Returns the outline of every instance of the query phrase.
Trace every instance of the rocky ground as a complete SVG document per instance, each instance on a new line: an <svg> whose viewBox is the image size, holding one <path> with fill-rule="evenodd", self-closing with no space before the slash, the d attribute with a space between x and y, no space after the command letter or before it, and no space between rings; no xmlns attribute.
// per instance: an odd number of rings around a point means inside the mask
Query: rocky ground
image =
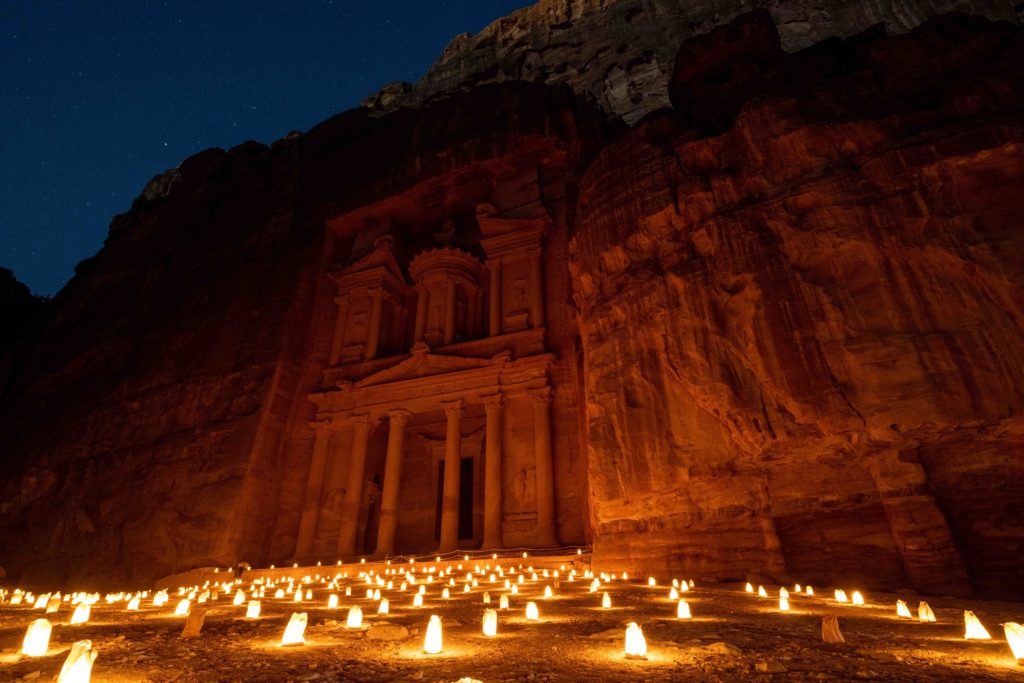
<svg viewBox="0 0 1024 683"><path fill-rule="evenodd" d="M778 587L767 585L768 599L746 593L740 584L699 585L683 595L692 608L692 620L677 620L668 585L648 586L644 580L616 581L606 585L613 607L601 610L601 592L591 594L587 580L561 581L551 599L543 600L543 590L553 579L528 580L512 599L509 610L499 610L498 636L490 639L481 635L482 595L488 588L496 608L502 584L490 585L484 575L478 587L464 594L461 579L448 601L440 597L441 583L428 584L424 607L412 608L413 591L383 591L392 602L389 616L376 616L376 602L365 597L365 585L351 578L352 597L340 592L340 608L326 609L328 590L322 583L313 583L311 602L263 598L261 619L244 620L245 606L234 606L228 594L210 602L200 639L180 639L184 617L172 615L177 600L173 592L165 608L144 605L140 612L126 612L124 603L95 605L89 624L68 625L72 610L67 602L50 618L54 628L47 656L32 659L18 654L27 624L44 613L29 606L0 605L0 680L48 680L55 677L73 641L90 638L99 653L93 672L93 681L227 681L400 680L453 681L465 677L486 681L517 680L737 680L1019 680L1024 669L1014 663L999 624L1024 618L1024 604L947 598L929 599L939 621L929 625L895 617L895 599L906 599L916 616L918 596L868 593L864 607L835 603L832 591L820 586L815 597L791 594L791 613L778 612ZM646 661L624 658L624 628L630 620L641 625L649 647ZM309 619L305 645L282 647L280 641L289 615L304 610ZM436 656L423 654L424 633L430 614L440 614L444 627L444 651ZM965 641L963 609L973 609L994 637L989 641ZM824 644L821 638L821 617L837 613L846 644ZM366 617L361 629L345 628L347 609L360 604ZM528 599L538 602L541 621L527 623L523 611Z"/></svg>

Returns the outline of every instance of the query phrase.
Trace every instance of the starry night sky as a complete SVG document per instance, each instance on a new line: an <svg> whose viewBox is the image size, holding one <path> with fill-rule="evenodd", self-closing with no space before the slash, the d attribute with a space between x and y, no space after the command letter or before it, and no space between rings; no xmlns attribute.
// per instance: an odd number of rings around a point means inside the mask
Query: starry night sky
<svg viewBox="0 0 1024 683"><path fill-rule="evenodd" d="M464 31L477 32L493 20L528 4L531 0L393 0L386 2L350 0L296 0L292 2L243 0L145 2L141 0L0 0L0 266L9 268L37 294L53 295L72 277L74 264L94 254L102 245L111 217L126 210L150 178L204 148L233 146L251 138L268 144L293 130L305 130L336 113L353 107L389 80L417 81L453 36Z"/></svg>

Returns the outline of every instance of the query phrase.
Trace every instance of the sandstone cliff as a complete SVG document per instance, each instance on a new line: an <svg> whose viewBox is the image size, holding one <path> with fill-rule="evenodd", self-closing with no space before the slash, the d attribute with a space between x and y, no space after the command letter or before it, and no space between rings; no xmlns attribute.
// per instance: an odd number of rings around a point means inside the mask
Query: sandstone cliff
<svg viewBox="0 0 1024 683"><path fill-rule="evenodd" d="M666 86L680 43L757 7L767 8L777 24L784 49L793 52L830 37L847 37L880 23L893 33L905 32L931 16L955 9L996 19L1018 19L1014 3L1009 0L977 1L950 0L861 2L784 0L762 3L743 0L542 0L492 23L477 35L462 34L453 39L431 69L414 86L391 84L364 104L374 107L416 106L436 96L490 82L521 80L567 84L579 95L593 99L603 110L633 123L646 113L668 104Z"/></svg>
<svg viewBox="0 0 1024 683"><path fill-rule="evenodd" d="M425 109L370 119L362 109L338 115L306 133L268 146L250 142L228 151L210 149L184 161L179 170L154 179L128 212L115 218L102 251L77 267L77 274L53 301L54 317L38 339L23 371L5 389L0 418L0 566L29 585L122 586L198 566L282 562L290 558L314 435L307 424L315 408L306 397L320 382L330 342L334 286L326 275L336 249L351 248L352 235L338 243L323 238L326 219L426 182L419 208L432 217L421 230L435 230L441 215L472 214L495 175L482 165L499 158L503 169L514 168L519 154L530 161L550 151L584 151L597 138L592 117L579 114L569 93L538 84L483 87Z"/></svg>
<svg viewBox="0 0 1024 683"><path fill-rule="evenodd" d="M0 564L21 581L96 587L211 564L280 562L291 558L313 443L311 393L321 385L330 349L337 288L327 275L379 236L359 233L361 221L400 236L415 252L451 220L463 235L473 235L478 204L533 217L543 208L559 229L545 256L562 277L548 279L549 343L557 353L563 402L555 406L556 431L577 432L583 453L558 450L556 467L581 456L590 511L577 491L557 491L559 515L590 518L597 566L714 579L756 575L821 584L909 586L925 592L1021 595L1024 329L1024 271L1019 222L1024 205L1024 40L1019 26L949 15L894 38L877 29L794 53L794 26L776 32L780 9L746 16L682 45L657 31L661 91L633 113L671 102L629 130L610 124L562 85L516 82L479 85L413 110L345 112L301 136L201 153L150 183L129 212L114 219L106 245L52 302L53 315L15 377L7 380L0 409ZM619 20L625 1L608 6L542 4L523 12L548 13L551 34ZM493 49L457 45L442 59L461 84L458 60ZM912 18L904 4L874 4L872 11ZM547 46L546 28L514 39ZM642 12L668 12L674 5L644 3ZM405 87L391 86L386 101L404 98ZM580 33L581 46L603 40Z"/></svg>
<svg viewBox="0 0 1024 683"><path fill-rule="evenodd" d="M582 181L573 259L585 352L595 556L608 565L737 578L748 572L784 580L911 586L926 592L1024 595L1021 447L1024 443L1024 274L1019 217L1024 209L1024 32L962 15L944 16L900 37L886 38L877 32L822 44L795 56L783 53L769 17L749 15L681 47L671 94L677 111L654 116L602 152Z"/></svg>

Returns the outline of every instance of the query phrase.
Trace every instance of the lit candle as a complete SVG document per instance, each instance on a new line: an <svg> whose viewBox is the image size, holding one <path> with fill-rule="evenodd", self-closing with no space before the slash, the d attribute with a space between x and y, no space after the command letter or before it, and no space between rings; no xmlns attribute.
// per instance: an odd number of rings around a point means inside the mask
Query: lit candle
<svg viewBox="0 0 1024 683"><path fill-rule="evenodd" d="M126 609L129 611L138 611L140 604L141 600L140 596L136 595L129 601Z"/></svg>
<svg viewBox="0 0 1024 683"><path fill-rule="evenodd" d="M386 598L382 598L379 603L378 608L377 615L387 615L389 612L389 600Z"/></svg>
<svg viewBox="0 0 1024 683"><path fill-rule="evenodd" d="M865 604L863 596L860 592L855 590L852 595L852 604L857 605L863 606Z"/></svg>
<svg viewBox="0 0 1024 683"><path fill-rule="evenodd" d="M1005 636L1014 658L1018 661L1018 664L1024 664L1024 626L1015 622L1008 622L1003 624Z"/></svg>
<svg viewBox="0 0 1024 683"><path fill-rule="evenodd" d="M191 604L188 599L183 599L176 605L175 615L180 616L187 615L190 609Z"/></svg>
<svg viewBox="0 0 1024 683"><path fill-rule="evenodd" d="M780 595L779 600L779 611L788 611L790 610L788 598L784 595Z"/></svg>
<svg viewBox="0 0 1024 683"><path fill-rule="evenodd" d="M431 615L427 628L424 640L424 652L427 654L439 654L442 650L442 631L441 620L438 615Z"/></svg>
<svg viewBox="0 0 1024 683"><path fill-rule="evenodd" d="M625 637L625 653L627 658L646 659L647 645L641 629L635 622L630 622L627 627Z"/></svg>
<svg viewBox="0 0 1024 683"><path fill-rule="evenodd" d="M602 609L610 609L612 605L610 596L608 592L604 592L602 599Z"/></svg>
<svg viewBox="0 0 1024 683"><path fill-rule="evenodd" d="M509 609L509 599L507 595L504 594L500 596L499 603L499 609Z"/></svg>
<svg viewBox="0 0 1024 683"><path fill-rule="evenodd" d="M539 611L537 606L535 602L529 601L526 606L525 611L525 616L527 620L534 621L539 621Z"/></svg>
<svg viewBox="0 0 1024 683"><path fill-rule="evenodd" d="M985 640L992 639L987 630L973 612L968 610L964 612L965 628L965 632L964 639L970 639Z"/></svg>
<svg viewBox="0 0 1024 683"><path fill-rule="evenodd" d="M307 623L307 613L292 613L282 638L281 644L282 646L303 644L305 642L304 633Z"/></svg>
<svg viewBox="0 0 1024 683"><path fill-rule="evenodd" d="M85 623L89 621L90 615L90 605L82 604L77 606L72 616L70 623L75 624Z"/></svg>
<svg viewBox="0 0 1024 683"><path fill-rule="evenodd" d="M674 587L670 589L669 595L669 599L672 600L678 600L679 598L679 594L678 590Z"/></svg>
<svg viewBox="0 0 1024 683"><path fill-rule="evenodd" d="M688 604L684 599L680 599L677 604L677 619L691 619L691 612Z"/></svg>
<svg viewBox="0 0 1024 683"><path fill-rule="evenodd" d="M656 581L654 577L649 577L648 582L648 586L652 587L656 586Z"/></svg>
<svg viewBox="0 0 1024 683"><path fill-rule="evenodd" d="M848 601L845 591L837 588L834 592L834 597L836 602L845 603Z"/></svg>
<svg viewBox="0 0 1024 683"><path fill-rule="evenodd" d="M937 620L933 611L930 607L927 602L921 601L918 609L919 621L922 623L932 623Z"/></svg>
<svg viewBox="0 0 1024 683"><path fill-rule="evenodd" d="M338 607L339 601L337 594L331 593L328 598L327 607L329 609L335 609Z"/></svg>
<svg viewBox="0 0 1024 683"><path fill-rule="evenodd" d="M544 595L544 599L548 599L552 598L553 594L553 593L552 589L550 585L546 585L548 586L545 586Z"/></svg>
<svg viewBox="0 0 1024 683"><path fill-rule="evenodd" d="M252 600L248 602L246 613L246 619L258 619L260 615L261 609L261 605L260 601L256 600Z"/></svg>
<svg viewBox="0 0 1024 683"><path fill-rule="evenodd" d="M98 653L92 647L91 640L82 640L74 643L58 675L57 683L89 683L91 676L92 665Z"/></svg>
<svg viewBox="0 0 1024 683"><path fill-rule="evenodd" d="M233 605L238 606L242 605L246 598L245 592L240 589L235 592L233 601Z"/></svg>
<svg viewBox="0 0 1024 683"><path fill-rule="evenodd" d="M489 592L485 591L482 596L482 600L484 604L490 604L491 601Z"/></svg>
<svg viewBox="0 0 1024 683"><path fill-rule="evenodd" d="M757 593L759 597L763 598L767 598L768 597L767 592L763 585L759 585Z"/></svg>
<svg viewBox="0 0 1024 683"><path fill-rule="evenodd" d="M912 615L909 610L907 603L902 600L897 600L896 609L897 617L912 618Z"/></svg>
<svg viewBox="0 0 1024 683"><path fill-rule="evenodd" d="M492 609L485 609L483 616L483 636L492 637L496 636L497 628L497 611Z"/></svg>
<svg viewBox="0 0 1024 683"><path fill-rule="evenodd" d="M748 581L745 586L745 592L750 593L754 593L754 589L752 584Z"/></svg>
<svg viewBox="0 0 1024 683"><path fill-rule="evenodd" d="M414 595L413 606L415 608L422 607L423 603L423 595L418 593Z"/></svg>
<svg viewBox="0 0 1024 683"><path fill-rule="evenodd" d="M47 650L52 627L49 621L45 619L36 619L28 627L23 641L23 645L21 650L22 654L32 657L44 656Z"/></svg>
<svg viewBox="0 0 1024 683"><path fill-rule="evenodd" d="M806 586L805 591L806 595L810 596L814 596L814 590L812 586Z"/></svg>
<svg viewBox="0 0 1024 683"><path fill-rule="evenodd" d="M350 607L347 615L346 628L360 628L362 625L362 609L357 605Z"/></svg>

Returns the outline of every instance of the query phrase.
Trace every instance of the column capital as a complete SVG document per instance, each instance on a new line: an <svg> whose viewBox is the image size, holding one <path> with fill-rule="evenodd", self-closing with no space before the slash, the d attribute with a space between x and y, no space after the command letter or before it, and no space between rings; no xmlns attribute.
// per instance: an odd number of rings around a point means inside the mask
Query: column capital
<svg viewBox="0 0 1024 683"><path fill-rule="evenodd" d="M368 413L353 415L351 419L353 423L357 428L364 426L368 428L372 425L372 421Z"/></svg>
<svg viewBox="0 0 1024 683"><path fill-rule="evenodd" d="M333 418L328 416L319 420L310 421L309 424L310 427L317 431L333 429Z"/></svg>
<svg viewBox="0 0 1024 683"><path fill-rule="evenodd" d="M403 426L407 425L413 416L412 412L402 409L394 409L387 412L390 425L391 424L399 424Z"/></svg>
<svg viewBox="0 0 1024 683"><path fill-rule="evenodd" d="M504 397L501 392L495 394L483 396L480 397L481 402L484 406L486 411L489 413L493 411L499 411L503 409Z"/></svg>
<svg viewBox="0 0 1024 683"><path fill-rule="evenodd" d="M463 399L457 399L455 400L441 403L446 415L449 419L463 416Z"/></svg>
<svg viewBox="0 0 1024 683"><path fill-rule="evenodd" d="M550 405L552 398L552 391L550 385L539 388L530 390L527 393L537 404Z"/></svg>
<svg viewBox="0 0 1024 683"><path fill-rule="evenodd" d="M347 303L350 295L346 293L338 296L333 299L335 303L340 306Z"/></svg>

